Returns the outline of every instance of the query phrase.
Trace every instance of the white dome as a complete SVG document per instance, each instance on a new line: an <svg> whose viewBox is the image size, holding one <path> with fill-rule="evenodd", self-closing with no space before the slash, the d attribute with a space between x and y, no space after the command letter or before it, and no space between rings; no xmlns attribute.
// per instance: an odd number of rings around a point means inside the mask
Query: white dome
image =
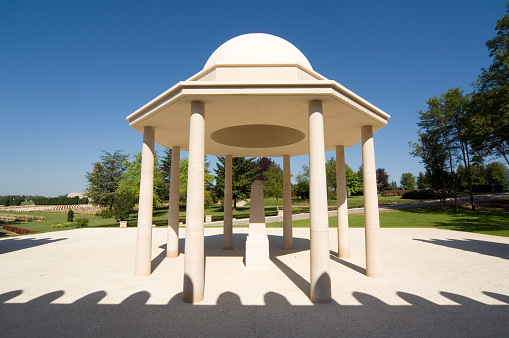
<svg viewBox="0 0 509 338"><path fill-rule="evenodd" d="M214 65L249 65L253 64L257 65L276 64L298 64L312 71L311 65L305 56L293 45L287 41L274 35L258 33L252 33L238 36L229 40L216 49L210 57L205 65L204 70Z"/></svg>

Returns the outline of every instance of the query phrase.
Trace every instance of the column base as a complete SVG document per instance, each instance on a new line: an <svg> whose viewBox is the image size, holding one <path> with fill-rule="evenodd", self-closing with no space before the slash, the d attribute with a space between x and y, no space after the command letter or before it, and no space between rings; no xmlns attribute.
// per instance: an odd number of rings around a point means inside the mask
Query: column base
<svg viewBox="0 0 509 338"><path fill-rule="evenodd" d="M269 254L269 243L267 235L260 235L256 236L248 235L246 242L246 249L245 262L246 268L263 268L268 267L270 263Z"/></svg>

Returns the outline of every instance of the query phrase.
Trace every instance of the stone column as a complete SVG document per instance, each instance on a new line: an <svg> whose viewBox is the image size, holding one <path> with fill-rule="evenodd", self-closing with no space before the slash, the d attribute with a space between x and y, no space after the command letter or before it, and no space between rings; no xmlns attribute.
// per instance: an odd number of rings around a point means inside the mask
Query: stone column
<svg viewBox="0 0 509 338"><path fill-rule="evenodd" d="M154 151L155 127L144 126L143 142L139 200L137 234L135 264L135 276L147 276L151 274L152 231L153 195L154 161Z"/></svg>
<svg viewBox="0 0 509 338"><path fill-rule="evenodd" d="M336 166L337 198L338 235L338 258L350 258L349 234L348 231L348 216L347 199L346 178L345 163L344 146L336 146Z"/></svg>
<svg viewBox="0 0 509 338"><path fill-rule="evenodd" d="M168 228L166 258L173 258L178 257L179 253L179 188L180 182L179 178L180 172L180 147L176 146L172 146L172 153L171 167L170 180L169 204L168 221Z"/></svg>
<svg viewBox="0 0 509 338"><path fill-rule="evenodd" d="M370 277L378 277L382 276L381 254L380 233L379 217L377 188L375 159L372 126L368 125L361 128L362 147L363 169L364 208L365 220L365 236L366 258L366 275Z"/></svg>
<svg viewBox="0 0 509 338"><path fill-rule="evenodd" d="M233 249L232 238L233 217L232 212L232 156L228 154L225 158L225 175L224 198L224 217L223 240L223 246L225 250L229 250Z"/></svg>
<svg viewBox="0 0 509 338"><path fill-rule="evenodd" d="M291 188L291 180L290 159L290 155L284 155L283 158L283 248L289 250L293 248L292 221L292 211Z"/></svg>
<svg viewBox="0 0 509 338"><path fill-rule="evenodd" d="M266 235L265 218L263 192L263 183L259 180L255 180L251 186L250 212L249 229L249 234L246 241L246 247L245 264L247 268L255 268L268 267L270 262L269 257L269 245L268 236Z"/></svg>
<svg viewBox="0 0 509 338"><path fill-rule="evenodd" d="M324 141L324 132L322 106L322 101L309 101L309 171L310 193L310 269L310 297L313 302L322 303L330 302L331 298L330 263L329 238L327 196Z"/></svg>
<svg viewBox="0 0 509 338"><path fill-rule="evenodd" d="M203 102L193 101L191 104L191 109L189 139L189 152L188 175L187 200L185 242L184 275L183 300L186 302L198 302L202 300L204 296L205 262L204 251L204 155L205 110Z"/></svg>

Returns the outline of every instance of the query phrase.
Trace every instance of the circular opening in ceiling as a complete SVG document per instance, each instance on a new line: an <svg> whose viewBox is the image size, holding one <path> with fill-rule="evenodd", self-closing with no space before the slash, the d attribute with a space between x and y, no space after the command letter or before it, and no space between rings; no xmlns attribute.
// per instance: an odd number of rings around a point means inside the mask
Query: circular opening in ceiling
<svg viewBox="0 0 509 338"><path fill-rule="evenodd" d="M296 143L304 139L305 135L301 131L287 127L275 125L270 125L257 124L253 125L242 125L229 127L218 130L212 133L211 137L214 141L225 145L246 148L268 148L284 146Z"/></svg>

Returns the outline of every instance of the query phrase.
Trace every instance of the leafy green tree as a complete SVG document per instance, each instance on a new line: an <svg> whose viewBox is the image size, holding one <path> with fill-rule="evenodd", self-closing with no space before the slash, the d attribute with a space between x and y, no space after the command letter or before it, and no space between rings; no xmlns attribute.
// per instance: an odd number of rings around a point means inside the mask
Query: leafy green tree
<svg viewBox="0 0 509 338"><path fill-rule="evenodd" d="M236 209L237 201L249 198L250 196L250 190L252 182L258 177L259 170L254 158L234 157L232 159L232 197L234 201L234 209ZM215 168L216 180L215 191L218 198L224 198L225 162L225 157L218 157L218 161Z"/></svg>
<svg viewBox="0 0 509 338"><path fill-rule="evenodd" d="M263 184L264 188L264 195L267 197L272 197L276 199L276 206L279 211L279 199L283 197L283 171L278 164L272 163L268 168L263 174L265 180Z"/></svg>
<svg viewBox="0 0 509 338"><path fill-rule="evenodd" d="M332 157L325 163L326 174L327 194L328 199L331 200L336 200L337 198L336 189L337 191L337 185L336 164L336 159Z"/></svg>
<svg viewBox="0 0 509 338"><path fill-rule="evenodd" d="M489 68L483 70L476 83L476 89L473 96L473 103L475 115L473 119L476 126L475 131L476 131L475 146L483 150L487 153L504 158L509 165L509 53L509 1L505 15L497 21L495 28L497 32L496 36L492 39L486 42L492 62Z"/></svg>
<svg viewBox="0 0 509 338"><path fill-rule="evenodd" d="M486 165L486 175L487 183L492 185L493 186L501 185L505 187L508 183L508 179L506 175L507 169L507 168L503 163L497 162L492 162Z"/></svg>
<svg viewBox="0 0 509 338"><path fill-rule="evenodd" d="M132 196L135 201L139 201L142 156L140 151L139 153L135 154L132 161L126 161L125 169L118 187L118 194L121 194L120 200L125 201L128 195ZM158 159L155 155L154 162L154 185L153 202L154 206L161 206L165 191L165 183L162 174L158 168Z"/></svg>
<svg viewBox="0 0 509 338"><path fill-rule="evenodd" d="M449 186L449 178L447 162L448 158L448 151L443 142L440 142L441 134L435 130L431 129L424 130L421 127L421 131L418 132L419 138L418 142L409 144L415 149L411 153L413 156L422 158L420 162L424 165L426 171L425 175L430 186L433 191L436 192L440 199L442 204L443 211L447 212L446 198L447 198Z"/></svg>
<svg viewBox="0 0 509 338"><path fill-rule="evenodd" d="M346 183L347 187L347 191L350 195L354 195L362 192L363 190L362 182L359 179L358 175L346 164L345 163Z"/></svg>
<svg viewBox="0 0 509 338"><path fill-rule="evenodd" d="M180 179L179 194L179 198L180 204L186 205L187 201L187 196L188 174L188 158L182 158L180 161L180 169L179 173ZM209 166L210 168L210 164L205 157L204 176L204 183L205 185L204 190L204 205L210 205L214 202L213 195L213 185L214 177L210 173Z"/></svg>
<svg viewBox="0 0 509 338"><path fill-rule="evenodd" d="M337 187L336 164L336 158L330 158L326 163L326 178L327 186L328 198L334 200L337 198ZM363 191L362 184L359 180L358 174L353 171L346 163L345 168L346 183L347 193L350 195L356 194ZM306 175L309 175L308 170Z"/></svg>
<svg viewBox="0 0 509 338"><path fill-rule="evenodd" d="M94 204L108 207L112 209L114 201L114 196L120 182L123 173L125 169L126 161L128 155L124 155L121 150L117 150L112 154L103 150L100 163L98 160L94 165L92 173L87 173L86 176L89 182L89 186L87 190L87 196L92 199Z"/></svg>
<svg viewBox="0 0 509 338"><path fill-rule="evenodd" d="M472 122L471 96L464 94L460 88L452 88L438 97L434 96L427 101L428 109L423 112L419 112L419 122L420 132L435 137L437 142L445 149L447 166L450 173L448 178L452 184L452 190L454 194L457 208L456 189L456 174L454 169L457 162L462 162L466 171L468 186L472 208L475 211L475 204L472 189L471 170L471 166L478 154L473 146L472 141L475 128Z"/></svg>
<svg viewBox="0 0 509 338"><path fill-rule="evenodd" d="M295 180L296 178L296 183L293 188L293 194L301 199L309 199L309 169L307 165L303 165L302 168L302 172L300 172L296 175Z"/></svg>
<svg viewBox="0 0 509 338"><path fill-rule="evenodd" d="M400 183L403 189L406 190L414 190L416 186L416 180L414 175L410 173L403 173L401 177Z"/></svg>

